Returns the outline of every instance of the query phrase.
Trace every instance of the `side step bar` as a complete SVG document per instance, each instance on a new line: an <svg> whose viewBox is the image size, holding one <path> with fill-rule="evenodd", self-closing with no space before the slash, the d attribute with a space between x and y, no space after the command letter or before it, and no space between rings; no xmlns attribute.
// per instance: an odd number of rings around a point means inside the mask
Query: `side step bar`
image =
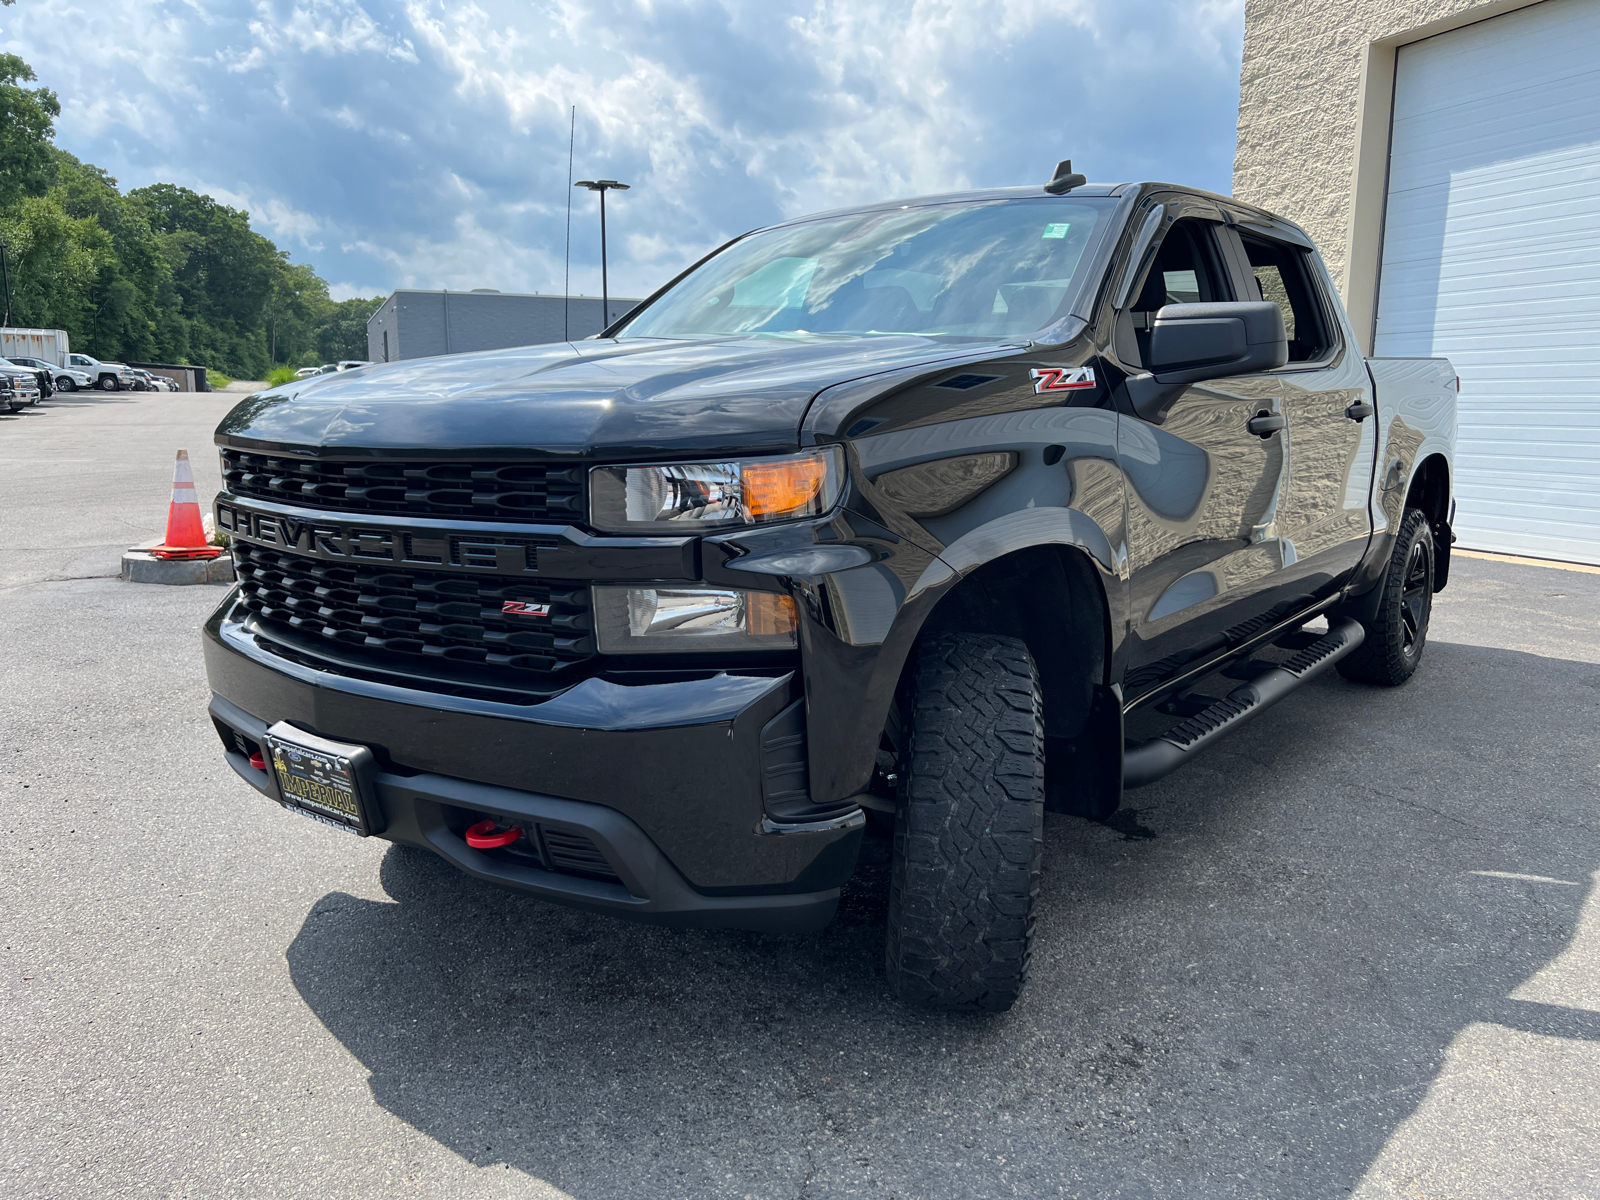
<svg viewBox="0 0 1600 1200"><path fill-rule="evenodd" d="M1230 692L1228 696L1162 734L1124 751L1123 788L1135 788L1157 781L1193 759L1200 751L1253 717L1358 648L1364 640L1364 628L1355 620L1346 620L1331 628L1329 633L1284 662Z"/></svg>

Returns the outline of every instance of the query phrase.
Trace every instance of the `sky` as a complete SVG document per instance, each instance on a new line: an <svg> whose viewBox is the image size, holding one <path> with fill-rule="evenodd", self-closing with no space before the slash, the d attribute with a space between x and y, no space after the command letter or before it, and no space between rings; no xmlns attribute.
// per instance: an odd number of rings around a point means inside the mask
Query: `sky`
<svg viewBox="0 0 1600 1200"><path fill-rule="evenodd" d="M25 58L63 102L56 143L113 174L125 189L165 180L250 211L253 226L328 280L337 299L406 287L558 292L562 289L571 108L577 106L573 178L617 178L632 187L607 199L610 293L642 297L731 236L791 216L893 197L1044 182L1062 157L1095 182L1153 178L1230 191L1245 0L21 0L0 12L0 46ZM572 199L571 292L599 294L599 228L595 197L579 190Z"/></svg>

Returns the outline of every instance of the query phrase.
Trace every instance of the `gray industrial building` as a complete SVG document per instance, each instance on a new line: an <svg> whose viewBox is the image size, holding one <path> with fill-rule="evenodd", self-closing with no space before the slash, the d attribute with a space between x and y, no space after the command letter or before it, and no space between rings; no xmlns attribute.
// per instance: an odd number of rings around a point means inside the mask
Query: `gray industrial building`
<svg viewBox="0 0 1600 1200"><path fill-rule="evenodd" d="M602 322L602 301L599 297L504 293L484 288L467 291L396 290L368 320L368 358L375 363L578 339L595 334L639 304L639 300L613 297L609 299L609 319Z"/></svg>

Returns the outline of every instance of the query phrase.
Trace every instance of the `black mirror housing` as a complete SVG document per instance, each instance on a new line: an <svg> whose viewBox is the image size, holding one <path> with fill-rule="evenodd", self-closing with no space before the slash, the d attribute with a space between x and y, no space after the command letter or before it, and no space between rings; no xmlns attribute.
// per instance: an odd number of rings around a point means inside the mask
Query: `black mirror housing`
<svg viewBox="0 0 1600 1200"><path fill-rule="evenodd" d="M1150 341L1150 373L1128 379L1128 393L1136 413L1145 420L1159 423L1184 386L1206 380L1277 369L1288 363L1288 343L1281 310L1275 302L1231 302L1166 305L1156 313Z"/></svg>
<svg viewBox="0 0 1600 1200"><path fill-rule="evenodd" d="M1163 382L1192 382L1283 367L1288 361L1288 345L1281 309L1271 301L1243 302L1227 302L1166 305L1156 313L1150 344L1150 370Z"/></svg>

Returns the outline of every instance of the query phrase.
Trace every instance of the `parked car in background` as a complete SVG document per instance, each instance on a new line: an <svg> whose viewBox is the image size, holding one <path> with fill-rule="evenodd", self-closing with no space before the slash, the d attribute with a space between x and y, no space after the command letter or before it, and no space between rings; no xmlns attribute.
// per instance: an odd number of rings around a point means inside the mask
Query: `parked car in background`
<svg viewBox="0 0 1600 1200"><path fill-rule="evenodd" d="M354 369L371 365L371 362L367 360L341 360L337 365L337 369L341 371Z"/></svg>
<svg viewBox="0 0 1600 1200"><path fill-rule="evenodd" d="M36 372L29 369L6 365L0 367L0 403L12 412L17 412L38 402L40 394Z"/></svg>
<svg viewBox="0 0 1600 1200"><path fill-rule="evenodd" d="M319 367L303 367L296 371L294 377L296 379L305 379L319 374L324 369Z"/></svg>
<svg viewBox="0 0 1600 1200"><path fill-rule="evenodd" d="M8 360L16 364L35 368L48 372L54 391L69 392L93 386L93 379L85 372L79 369L62 367L40 358L11 356Z"/></svg>
<svg viewBox="0 0 1600 1200"><path fill-rule="evenodd" d="M124 364L103 362L90 356L74 352L68 354L66 366L85 372L93 379L93 386L105 391L115 391L123 389L132 389L136 377L131 368Z"/></svg>
<svg viewBox="0 0 1600 1200"><path fill-rule="evenodd" d="M50 397L53 390L50 371L47 367L42 369L36 365L36 360L0 358L0 364L31 371L38 387L41 399Z"/></svg>
<svg viewBox="0 0 1600 1200"><path fill-rule="evenodd" d="M85 371L74 367L62 367L38 358L28 357L12 357L10 361L44 370L49 372L54 391L71 392L94 387L95 379Z"/></svg>

